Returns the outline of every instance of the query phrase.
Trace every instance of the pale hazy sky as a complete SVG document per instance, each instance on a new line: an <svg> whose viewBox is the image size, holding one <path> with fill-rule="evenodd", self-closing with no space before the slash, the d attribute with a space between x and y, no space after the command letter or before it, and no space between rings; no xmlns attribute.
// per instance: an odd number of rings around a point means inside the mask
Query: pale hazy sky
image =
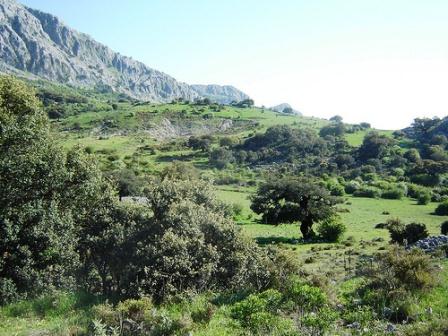
<svg viewBox="0 0 448 336"><path fill-rule="evenodd" d="M369 121L376 127L388 129L405 127L416 117L448 116L448 0L216 0L21 0L26 5L55 14L72 27L86 33L115 50L132 57L188 83L201 83L232 84L255 98L256 104L269 106L286 102L308 115L323 117L341 114L347 122Z"/></svg>

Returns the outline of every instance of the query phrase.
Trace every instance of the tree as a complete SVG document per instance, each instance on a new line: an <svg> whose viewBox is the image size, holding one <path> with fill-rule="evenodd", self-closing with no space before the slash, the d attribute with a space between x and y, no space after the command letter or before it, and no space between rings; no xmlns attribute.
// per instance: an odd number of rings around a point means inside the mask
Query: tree
<svg viewBox="0 0 448 336"><path fill-rule="evenodd" d="M381 159L388 155L394 143L394 140L384 135L381 135L377 132L372 131L367 134L364 138L363 142L358 151L359 156L361 160L365 162L370 159Z"/></svg>
<svg viewBox="0 0 448 336"><path fill-rule="evenodd" d="M268 128L264 134L258 134L245 140L243 144L236 148L244 150L251 156L250 152L255 152L258 163L281 162L299 160L305 162L312 162L315 158L327 154L327 145L324 139L320 138L313 130L293 128L287 125L277 125Z"/></svg>
<svg viewBox="0 0 448 336"><path fill-rule="evenodd" d="M221 147L222 148L217 148L211 151L209 157L209 161L211 165L219 169L223 169L235 161L235 159L231 151Z"/></svg>
<svg viewBox="0 0 448 336"><path fill-rule="evenodd" d="M273 224L301 222L300 229L305 239L312 237L313 233L312 227L314 223L329 218L334 212L335 198L330 196L328 190L309 180L304 178L295 178L289 177L273 181L269 181L260 185L257 192L252 198L251 209L256 213L262 215L263 221Z"/></svg>
<svg viewBox="0 0 448 336"><path fill-rule="evenodd" d="M345 134L346 130L345 126L343 123L335 122L323 127L322 127L319 133L320 137L332 136L337 137L341 137Z"/></svg>
<svg viewBox="0 0 448 336"><path fill-rule="evenodd" d="M290 107L285 107L282 112L286 114L291 114L293 113L293 109Z"/></svg>
<svg viewBox="0 0 448 336"><path fill-rule="evenodd" d="M257 282L255 277L259 277L258 282L267 278L267 272L262 265L263 261L263 254L253 241L247 240L241 235L239 229L231 220L232 210L217 200L209 184L200 180L173 180L166 178L162 180L154 180L144 192L147 202L141 205L137 204L101 203L92 215L89 226L85 226L80 245L85 266L85 278L91 290L120 297L135 297L142 294L151 295L157 300L186 291L200 291L211 288L229 288Z"/></svg>
<svg viewBox="0 0 448 336"><path fill-rule="evenodd" d="M362 127L360 128L367 129L371 128L371 124L366 122L361 122L359 125Z"/></svg>
<svg viewBox="0 0 448 336"><path fill-rule="evenodd" d="M337 115L334 116L329 119L329 120L336 123L342 123L343 119L341 116Z"/></svg>
<svg viewBox="0 0 448 336"><path fill-rule="evenodd" d="M222 137L221 139L220 137L219 143L221 147L225 147L229 148L233 146L235 142L235 140L233 138L229 137Z"/></svg>
<svg viewBox="0 0 448 336"><path fill-rule="evenodd" d="M231 104L237 107L244 108L252 107L254 105L254 101L251 99L245 99L241 101L233 104Z"/></svg>
<svg viewBox="0 0 448 336"><path fill-rule="evenodd" d="M89 155L80 149L75 149L66 154L51 137L48 119L35 95L34 91L21 82L10 77L0 77L0 255L3 256L0 262L0 302L38 294L48 288L72 288L75 284L74 274L79 264L79 257L77 253L77 234L89 212L97 210L95 206L97 198L106 195L101 174Z"/></svg>
<svg viewBox="0 0 448 336"><path fill-rule="evenodd" d="M202 152L206 152L210 147L211 146L212 138L209 136L205 136L199 137L191 136L188 140L187 146L195 150L201 150Z"/></svg>
<svg viewBox="0 0 448 336"><path fill-rule="evenodd" d="M127 169L122 169L122 170L111 172L111 176L116 185L120 199L127 196L140 196L142 189L142 180L137 176L133 170Z"/></svg>
<svg viewBox="0 0 448 336"><path fill-rule="evenodd" d="M174 161L173 163L167 166L161 171L160 176L162 180L199 180L200 173L198 169L194 167L191 163L187 163L179 161Z"/></svg>

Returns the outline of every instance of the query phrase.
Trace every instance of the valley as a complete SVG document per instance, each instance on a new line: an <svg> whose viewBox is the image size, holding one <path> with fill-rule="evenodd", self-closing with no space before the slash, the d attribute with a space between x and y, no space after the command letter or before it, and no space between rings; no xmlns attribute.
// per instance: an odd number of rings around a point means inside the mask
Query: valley
<svg viewBox="0 0 448 336"><path fill-rule="evenodd" d="M192 82L186 83L116 51L66 24L58 17L14 0L0 0L0 336L349 336L448 336L448 116L441 117L439 106L429 98L439 92L440 82L425 79L419 66L430 66L426 53L423 62L405 62L408 52L396 52L390 70L382 56L399 42L378 48L381 40L394 41L388 27L386 37L372 39L377 29L361 30L379 20L330 22L335 12L376 12L371 8L352 5L323 12L330 4L261 4L214 2L175 4L164 2L121 4L107 3L107 14L99 2L68 4L38 3L66 13L69 20L81 28L96 9L101 15L86 23L104 39L121 36L123 50L132 50L149 61L155 60ZM232 85L191 84L213 78L233 79L253 96ZM340 37L351 31L363 32L350 49ZM432 48L417 47L432 36L411 45L413 53ZM219 26L223 6L228 10L224 27ZM126 21L127 8L140 18ZM411 89L422 82L426 86L416 94ZM316 111L315 118L294 104ZM397 117L412 122L398 127ZM441 65L429 73L444 73ZM390 129L375 129L380 123Z"/></svg>

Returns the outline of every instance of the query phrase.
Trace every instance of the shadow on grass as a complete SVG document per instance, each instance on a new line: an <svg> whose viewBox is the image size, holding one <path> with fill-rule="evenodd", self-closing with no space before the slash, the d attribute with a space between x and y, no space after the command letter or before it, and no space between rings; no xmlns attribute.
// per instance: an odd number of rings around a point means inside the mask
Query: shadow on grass
<svg viewBox="0 0 448 336"><path fill-rule="evenodd" d="M289 244L293 244L304 243L304 241L300 238L301 239L295 238L291 238L279 236L269 236L267 237L256 237L255 239L258 244L262 246L268 245Z"/></svg>
<svg viewBox="0 0 448 336"><path fill-rule="evenodd" d="M225 291L221 292L211 301L214 305L219 306L227 305L231 305L237 302L244 300L247 296L251 294L251 291L247 289L246 290L242 289L241 290L234 292L236 291Z"/></svg>
<svg viewBox="0 0 448 336"><path fill-rule="evenodd" d="M177 161L188 162L196 158L202 157L201 156L195 153L191 153L193 154L183 154L165 155L161 155L157 157L155 161L160 163L164 163Z"/></svg>

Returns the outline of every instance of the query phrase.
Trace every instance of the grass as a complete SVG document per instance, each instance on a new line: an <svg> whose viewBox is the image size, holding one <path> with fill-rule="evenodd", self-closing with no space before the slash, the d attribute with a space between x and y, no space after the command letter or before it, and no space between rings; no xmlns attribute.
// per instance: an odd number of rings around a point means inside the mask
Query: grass
<svg viewBox="0 0 448 336"><path fill-rule="evenodd" d="M267 223L260 223L260 218L250 210L249 196L255 190L250 188L241 188L219 187L217 194L224 201L231 204L236 203L243 205L243 214L237 221L243 232L263 246L274 245L295 251L304 264L304 269L312 272L330 269L337 278L350 275L359 260L373 254L387 246L390 239L388 231L384 229L375 229L376 224L385 222L392 217L398 217L406 223L417 222L425 223L431 236L440 234L440 224L448 218L448 216L437 216L432 214L437 205L435 202L427 205L417 205L415 200L404 198L400 200L394 200L346 197L346 202L338 208L345 208L347 212L342 212L341 217L347 228L342 244L316 243L304 243L300 241L302 237L298 224L271 225ZM347 263L350 263L349 269L347 272Z"/></svg>
<svg viewBox="0 0 448 336"><path fill-rule="evenodd" d="M56 293L50 295L46 295L35 299L20 301L16 303L4 306L0 308L0 336L49 335L75 335L85 333L91 319L91 315L90 308L101 301L100 299L80 292L72 293Z"/></svg>
<svg viewBox="0 0 448 336"><path fill-rule="evenodd" d="M374 228L376 224L383 223L389 218L394 217L398 217L406 223L415 222L420 222L426 224L430 234L440 234L440 224L444 221L448 219L448 216L437 216L432 214L438 203L431 203L427 205L417 205L416 201L412 199L406 198L399 200L394 200L363 198L348 196L345 203L338 207L348 209L349 212L342 212L341 216L348 229L346 233L346 237L352 236L357 240L370 240L376 238L388 239L388 234L387 230ZM273 225L256 223L255 220L260 218L250 210L250 205L249 196L253 189L236 189L220 187L218 193L219 197L224 201L230 203L238 203L244 206L243 214L251 215L253 219L250 223L242 226L244 231L250 236L254 238L267 237L282 237L290 239L300 239L301 235L297 225ZM382 214L386 212L390 215Z"/></svg>
<svg viewBox="0 0 448 336"><path fill-rule="evenodd" d="M359 131L355 133L346 133L345 137L350 146L358 147L361 145L366 134L374 130L372 129L368 129L363 131ZM391 137L392 137L393 131L391 130L376 130L379 134Z"/></svg>

